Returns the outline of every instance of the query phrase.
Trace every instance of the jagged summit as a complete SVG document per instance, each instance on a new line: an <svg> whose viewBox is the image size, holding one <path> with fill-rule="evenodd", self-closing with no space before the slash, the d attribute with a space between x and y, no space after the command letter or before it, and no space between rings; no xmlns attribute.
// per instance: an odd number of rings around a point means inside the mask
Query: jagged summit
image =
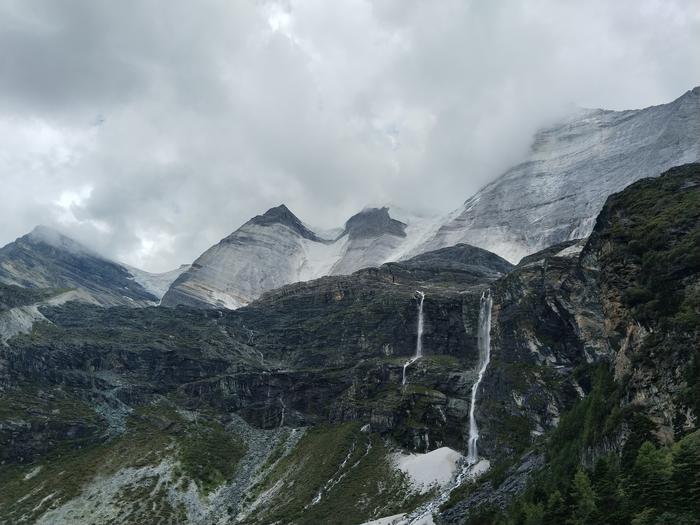
<svg viewBox="0 0 700 525"><path fill-rule="evenodd" d="M259 297L262 293L294 282L305 281L327 275L346 275L365 267L376 267L390 260L405 240L407 225L390 217L388 208L368 208L350 218L342 231L329 238L324 238L313 232L283 204L247 221L244 225L202 254L172 285L163 298L162 305L167 306L187 305L191 306L237 308Z"/></svg>
<svg viewBox="0 0 700 525"><path fill-rule="evenodd" d="M256 216L248 221L245 225L253 224L263 226L268 226L274 224L280 224L288 227L303 237L307 239L318 241L321 240L315 233L305 226L301 220L284 204L268 209L264 214Z"/></svg>
<svg viewBox="0 0 700 525"><path fill-rule="evenodd" d="M344 233L351 239L355 239L372 237L376 237L383 234L387 234L399 237L406 237L406 224L390 217L388 206L381 208L367 208L353 216L346 222Z"/></svg>

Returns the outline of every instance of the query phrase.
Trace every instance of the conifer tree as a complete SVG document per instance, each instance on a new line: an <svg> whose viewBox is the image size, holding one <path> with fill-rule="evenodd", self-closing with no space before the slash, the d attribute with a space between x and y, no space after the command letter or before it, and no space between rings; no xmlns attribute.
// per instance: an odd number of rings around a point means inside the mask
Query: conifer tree
<svg viewBox="0 0 700 525"><path fill-rule="evenodd" d="M597 508L596 505L594 492L589 478L587 474L583 469L579 469L575 474L572 485L572 499L571 516L569 520L570 525L589 525L593 523L595 513Z"/></svg>
<svg viewBox="0 0 700 525"><path fill-rule="evenodd" d="M632 472L631 485L634 491L635 509L651 508L655 513L659 513L668 508L673 495L673 487L671 478L672 470L670 455L665 449L658 450L651 442L645 441L639 449Z"/></svg>

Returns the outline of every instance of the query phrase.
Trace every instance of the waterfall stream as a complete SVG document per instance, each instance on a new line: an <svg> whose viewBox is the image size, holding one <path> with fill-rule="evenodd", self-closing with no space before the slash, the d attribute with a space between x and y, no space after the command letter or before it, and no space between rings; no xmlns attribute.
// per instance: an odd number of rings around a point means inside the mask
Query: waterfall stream
<svg viewBox="0 0 700 525"><path fill-rule="evenodd" d="M477 379L472 388L470 409L469 416L469 434L467 464L474 465L478 460L478 455L477 442L479 438L478 428L475 417L475 412L478 389L490 360L490 345L491 313L493 301L489 289L482 294L480 301L480 308L478 320L478 348L479 354Z"/></svg>
<svg viewBox="0 0 700 525"><path fill-rule="evenodd" d="M479 354L477 366L478 373L476 382L472 386L470 411L469 412L469 430L468 453L460 470L446 487L434 497L403 517L397 525L424 525L432 522L432 514L449 498L452 491L461 486L465 481L476 478L488 470L491 464L486 460L479 460L477 446L479 435L475 417L475 412L478 389L483 379L490 360L490 342L491 316L493 301L489 289L481 295L477 330L478 348ZM408 361L404 367L408 366L412 361Z"/></svg>
<svg viewBox="0 0 700 525"><path fill-rule="evenodd" d="M424 324L423 311L423 306L425 295L425 293L421 291L416 291L416 295L418 298L418 309L417 332L417 339L415 352L414 356L403 365L402 380L402 385L406 385L406 371L407 367L422 357L422 340Z"/></svg>

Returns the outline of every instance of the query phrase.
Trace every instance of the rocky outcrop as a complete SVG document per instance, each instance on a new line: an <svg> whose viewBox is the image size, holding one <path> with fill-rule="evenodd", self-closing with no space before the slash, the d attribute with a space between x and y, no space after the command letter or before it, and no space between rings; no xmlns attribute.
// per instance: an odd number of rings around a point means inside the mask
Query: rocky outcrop
<svg viewBox="0 0 700 525"><path fill-rule="evenodd" d="M653 423L655 433L660 442L673 442L676 436L697 426L700 395L691 393L698 386L688 384L689 366L700 361L700 271L700 164L691 164L671 169L658 180L641 180L624 191L609 198L599 216L590 240L583 253L583 264L600 272L600 288L606 322L605 327L615 351L613 364L616 380L626 385L626 403L644 413Z"/></svg>
<svg viewBox="0 0 700 525"><path fill-rule="evenodd" d="M525 370L521 375L532 394L525 396L513 378L498 379L497 384L514 384L514 403L505 402L506 412L527 404L547 406L548 417L536 421L531 418L542 413L529 410L530 428L538 433L554 428L570 406L579 407L555 442L543 442L552 451L541 468L561 469L562 462L577 456L577 463L590 469L603 457L620 456L622 462L633 463L637 449L647 439L666 445L697 429L700 394L697 371L700 353L700 164L690 164L671 169L658 178L642 180L608 199L587 242L569 242L524 259L513 271L494 285L501 303L496 335L492 336L494 366L485 379L485 395L495 390L495 376L508 369L497 356L516 352ZM512 490L507 500L494 499L495 486L488 480L471 493L445 507L436 523L479 523L479 515L494 519L519 492ZM485 447L497 443L491 426L494 420L482 413ZM539 363L534 382L527 375L528 364ZM579 427L589 428L582 437ZM587 397L575 404L577 396ZM578 444L566 443L574 437ZM612 374L599 374L609 368ZM585 366L599 362L604 366ZM585 415L580 409L589 406Z"/></svg>
<svg viewBox="0 0 700 525"><path fill-rule="evenodd" d="M478 485L463 499L454 505L448 505L446 510L437 514L435 521L436 525L457 525L465 523L465 519L474 515L487 508L493 508L502 509L506 507L519 495L526 489L531 478L535 474L542 468L545 462L544 456L540 454L529 452L505 472L502 479L489 479Z"/></svg>

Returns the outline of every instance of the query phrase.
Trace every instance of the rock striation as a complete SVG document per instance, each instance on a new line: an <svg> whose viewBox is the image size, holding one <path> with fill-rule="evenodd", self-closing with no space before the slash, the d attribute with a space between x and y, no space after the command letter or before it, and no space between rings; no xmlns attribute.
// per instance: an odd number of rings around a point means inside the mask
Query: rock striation
<svg viewBox="0 0 700 525"><path fill-rule="evenodd" d="M643 178L657 176L673 166L700 160L700 87L696 87L672 102L639 110L613 111L600 109L579 111L566 119L536 134L529 156L471 197L442 224L431 239L414 249L414 253L432 250L462 242L487 249L515 263L524 256L566 240L585 237L591 233L597 215L608 196Z"/></svg>

